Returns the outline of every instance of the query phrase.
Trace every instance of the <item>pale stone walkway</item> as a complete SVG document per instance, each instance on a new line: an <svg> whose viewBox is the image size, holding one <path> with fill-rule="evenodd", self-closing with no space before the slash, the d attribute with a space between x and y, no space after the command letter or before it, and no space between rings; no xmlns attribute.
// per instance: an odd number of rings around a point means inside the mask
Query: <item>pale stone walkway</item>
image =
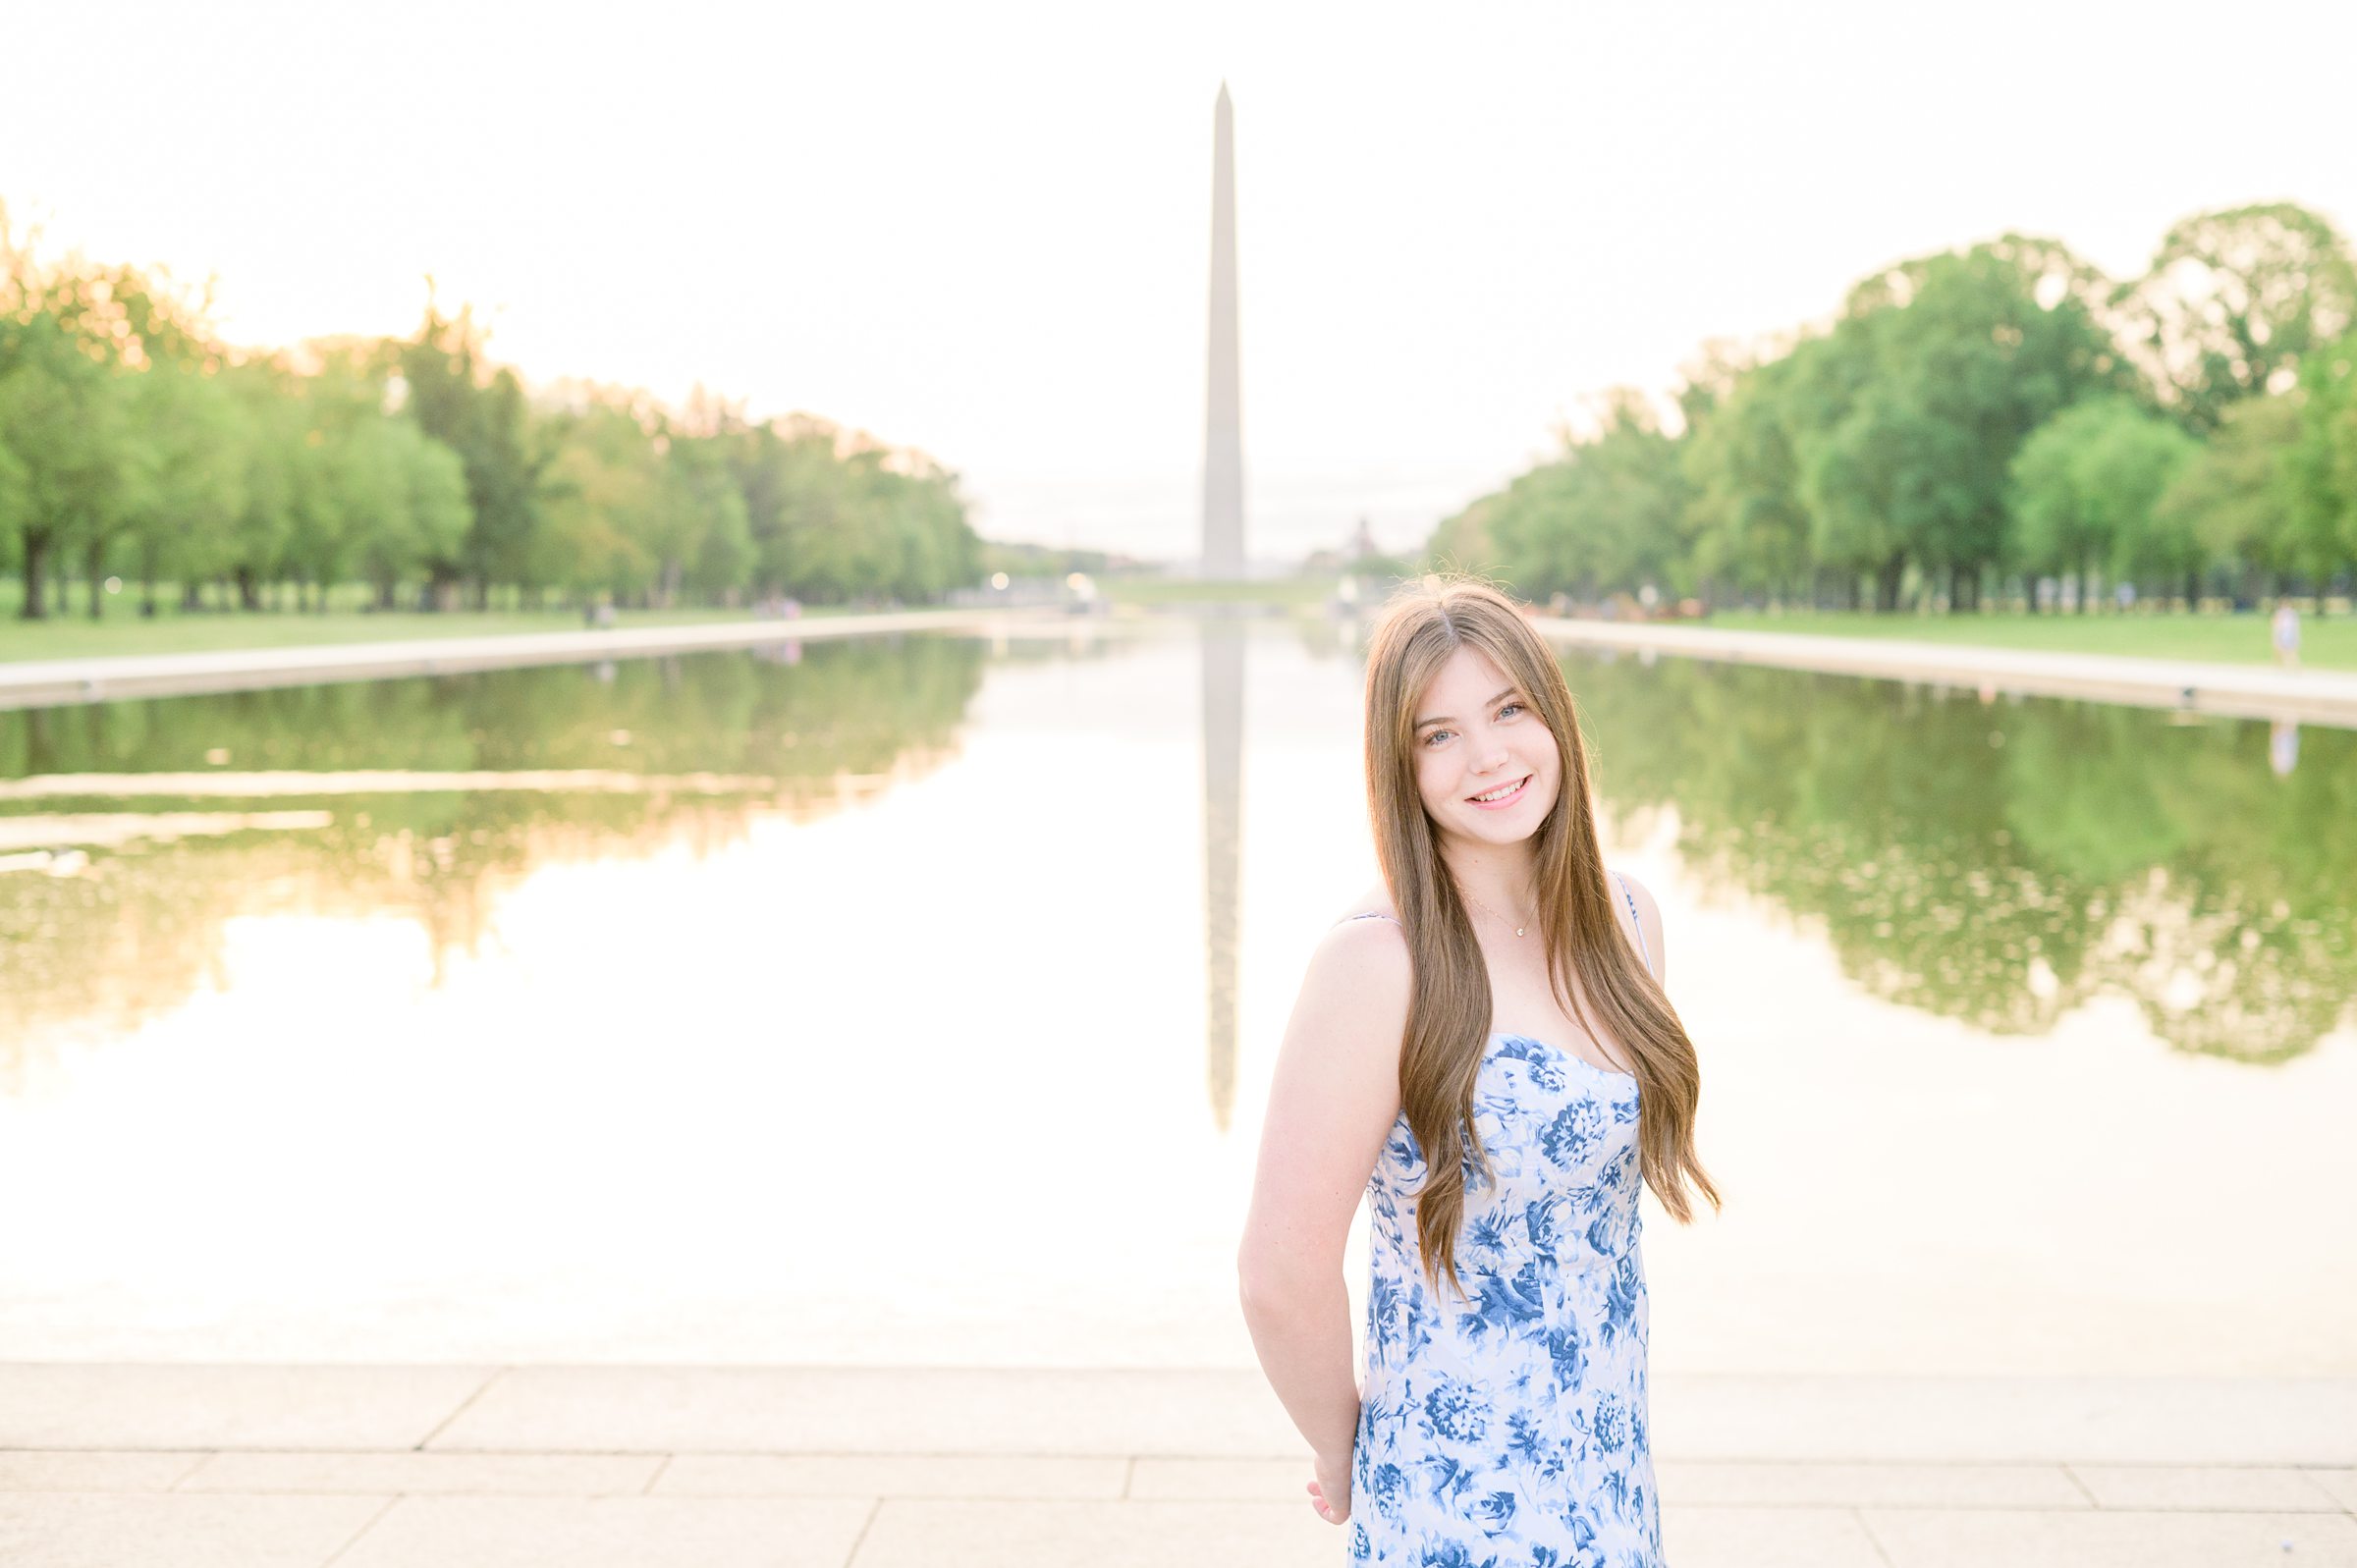
<svg viewBox="0 0 2357 1568"><path fill-rule="evenodd" d="M15 1568L881 1568L1262 1565L1342 1568L1343 1535L1310 1514L1298 1442L1256 1374L1237 1372L612 1368L99 1366L0 1364L0 1562ZM1669 1561L1677 1568L2231 1568L2236 1564L2357 1565L2357 1379L2056 1379L1661 1378L1651 1410Z"/></svg>
<svg viewBox="0 0 2357 1568"><path fill-rule="evenodd" d="M1069 619L1002 609L937 609L636 627L86 658L70 660L0 662L0 709L456 673L463 671L619 659L869 635L942 630L1065 633Z"/></svg>
<svg viewBox="0 0 2357 1568"><path fill-rule="evenodd" d="M576 663L860 635L948 630L1030 638L1103 634L1117 624L1133 631L1173 629L1170 621L1104 622L1034 610L947 609L712 623L356 644L0 663L0 710L150 696L415 676L553 663ZM2357 726L2357 673L2227 665L1851 637L1721 630L1686 625L1541 618L1534 622L1549 638L1561 642L2005 692L2080 697L2102 701L2338 726Z"/></svg>
<svg viewBox="0 0 2357 1568"><path fill-rule="evenodd" d="M1677 624L1539 618L1533 624L1554 641L1738 663L1924 682L1975 690L2086 698L2105 702L2357 728L2357 673L2221 664L1911 641L1893 638L1725 630ZM2264 638L2265 626L2254 625L2253 637Z"/></svg>

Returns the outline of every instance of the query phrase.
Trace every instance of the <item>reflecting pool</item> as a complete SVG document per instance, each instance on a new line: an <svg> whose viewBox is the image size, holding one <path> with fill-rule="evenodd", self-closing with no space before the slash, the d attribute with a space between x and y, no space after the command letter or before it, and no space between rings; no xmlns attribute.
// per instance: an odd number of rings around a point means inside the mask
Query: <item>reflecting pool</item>
<svg viewBox="0 0 2357 1568"><path fill-rule="evenodd" d="M0 1358L1249 1365L1232 1274L1266 1082L1306 952L1374 879L1358 768L1358 634L1347 624L1207 619L992 641L938 635L0 714ZM2356 734L1775 671L1564 653L1590 737L1609 849L1664 905L1672 993L1703 1054L1701 1147L1727 1208L1688 1228L1647 1210L1657 1370L2357 1374L2357 1146Z"/></svg>

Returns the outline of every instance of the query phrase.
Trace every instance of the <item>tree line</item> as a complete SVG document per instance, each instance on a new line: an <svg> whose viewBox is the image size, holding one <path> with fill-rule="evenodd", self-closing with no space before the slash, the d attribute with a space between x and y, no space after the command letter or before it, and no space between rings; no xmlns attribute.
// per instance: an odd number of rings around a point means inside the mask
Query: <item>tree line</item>
<svg viewBox="0 0 2357 1568"><path fill-rule="evenodd" d="M1443 521L1426 548L1429 565L1493 571L1527 597L1586 600L1645 588L1710 602L1973 609L1989 600L2084 609L2123 584L2160 601L2253 600L2287 592L2345 591L2357 561L2357 284L2348 243L2324 217L2290 203L2200 213L2171 228L2141 278L2113 281L2056 242L2017 236L1898 263L1857 283L1833 322L1745 349L1709 345L1675 391L1673 417L1630 388L1606 395L1593 433L1565 437L1562 453Z"/></svg>
<svg viewBox="0 0 2357 1568"><path fill-rule="evenodd" d="M109 577L138 582L147 615L167 584L183 608L326 605L330 588L363 581L378 608L611 602L653 607L791 598L825 603L927 600L977 578L982 552L955 475L928 458L801 414L759 422L699 389L685 408L667 408L643 392L572 382L529 393L514 368L493 363L469 311L445 314L431 301L413 338L319 340L291 351L239 351L222 343L208 321L209 304L158 271L70 257L45 262L0 223L0 569L22 574L24 618L46 618L78 572L99 617Z"/></svg>

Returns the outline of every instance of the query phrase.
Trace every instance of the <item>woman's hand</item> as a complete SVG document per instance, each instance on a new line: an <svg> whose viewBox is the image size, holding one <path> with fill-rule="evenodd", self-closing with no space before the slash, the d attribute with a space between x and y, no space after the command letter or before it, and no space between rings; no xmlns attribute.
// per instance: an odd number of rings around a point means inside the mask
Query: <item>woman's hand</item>
<svg viewBox="0 0 2357 1568"><path fill-rule="evenodd" d="M1307 1484L1312 1506L1322 1519L1339 1526L1347 1521L1351 1507L1351 1458L1347 1452L1337 1459L1313 1455L1314 1479Z"/></svg>

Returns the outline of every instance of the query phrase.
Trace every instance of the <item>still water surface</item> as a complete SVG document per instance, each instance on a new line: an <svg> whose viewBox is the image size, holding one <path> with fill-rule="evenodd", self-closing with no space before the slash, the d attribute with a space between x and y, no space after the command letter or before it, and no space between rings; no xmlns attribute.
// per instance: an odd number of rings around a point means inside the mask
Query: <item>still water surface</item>
<svg viewBox="0 0 2357 1568"><path fill-rule="evenodd" d="M1181 622L1011 643L931 637L0 714L0 1358L288 1359L1249 1365L1231 1264L1272 1061L1305 953L1374 876L1358 773L1357 640L1344 626ZM2357 735L2073 703L2001 700L1806 674L1564 654L1591 739L1609 853L1664 905L1672 992L1703 1055L1701 1146L1727 1207L1689 1229L1647 1208L1658 1370L2357 1374L2357 1032L2349 889L2357 884Z"/></svg>

